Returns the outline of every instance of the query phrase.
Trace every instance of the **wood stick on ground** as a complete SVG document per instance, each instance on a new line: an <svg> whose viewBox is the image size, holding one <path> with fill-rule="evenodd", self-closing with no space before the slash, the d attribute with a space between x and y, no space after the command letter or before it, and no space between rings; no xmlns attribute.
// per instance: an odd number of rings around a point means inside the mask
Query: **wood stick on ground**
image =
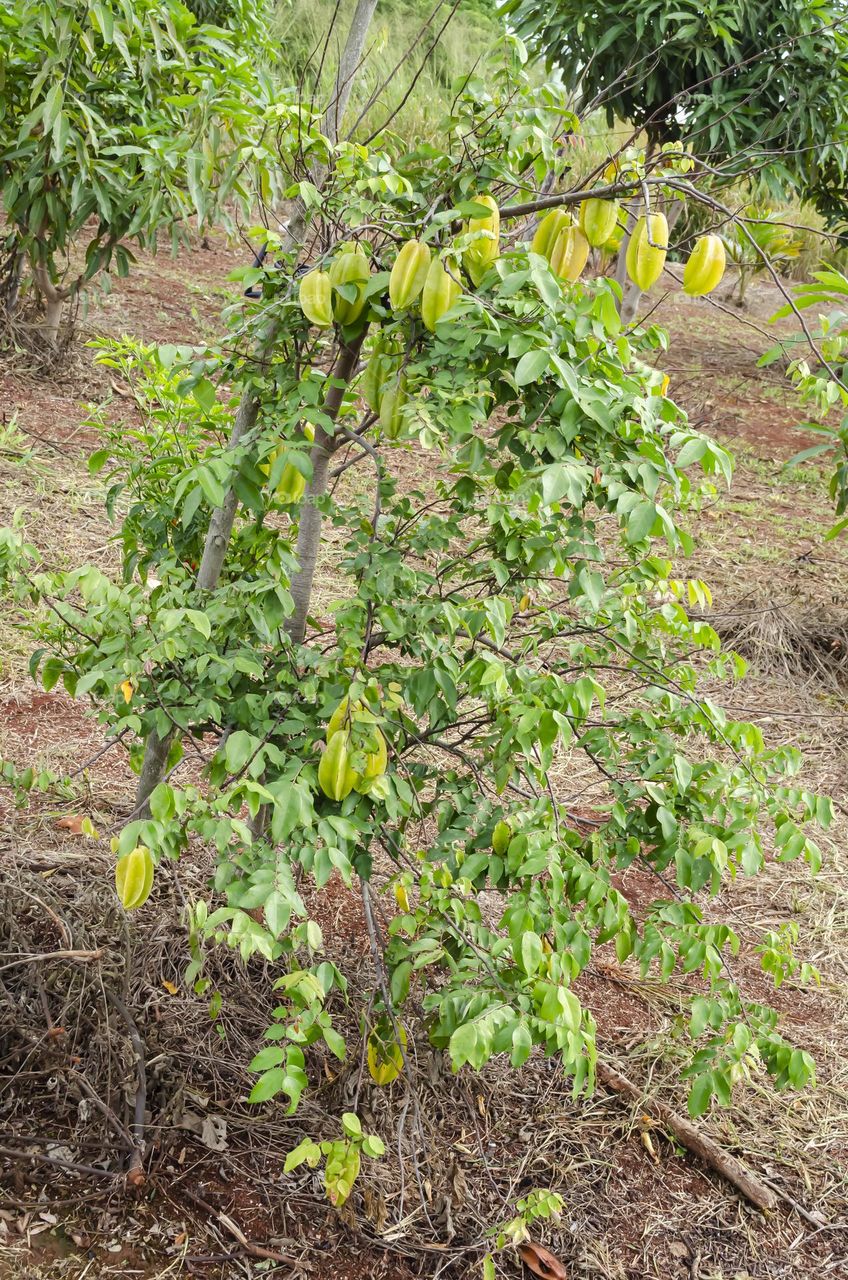
<svg viewBox="0 0 848 1280"><path fill-rule="evenodd" d="M303 1260L284 1254L252 1241L247 1238L232 1218L183 1185L181 1192L197 1205L203 1209L216 1221L237 1241L244 1251L252 1256L260 1259L280 1262L304 1269L310 1269Z"/></svg>
<svg viewBox="0 0 848 1280"><path fill-rule="evenodd" d="M723 1149L711 1138L700 1131L688 1120L659 1099L647 1097L639 1086L607 1064L599 1062L597 1066L597 1079L614 1092L628 1096L639 1103L646 1111L662 1122L680 1143L715 1171L730 1182L753 1204L762 1211L773 1210L779 1202L776 1194L759 1179L737 1158Z"/></svg>
<svg viewBox="0 0 848 1280"><path fill-rule="evenodd" d="M13 1161L21 1161L42 1163L91 1176L103 1177L115 1180L116 1175L114 1172L88 1165L62 1159L58 1157L33 1151L24 1151L0 1145L0 1157Z"/></svg>
<svg viewBox="0 0 848 1280"><path fill-rule="evenodd" d="M54 960L65 959L82 962L86 962L99 959L103 954L101 949L88 950L63 949L51 952L31 953L21 955L16 959L0 967L0 972L26 964Z"/></svg>

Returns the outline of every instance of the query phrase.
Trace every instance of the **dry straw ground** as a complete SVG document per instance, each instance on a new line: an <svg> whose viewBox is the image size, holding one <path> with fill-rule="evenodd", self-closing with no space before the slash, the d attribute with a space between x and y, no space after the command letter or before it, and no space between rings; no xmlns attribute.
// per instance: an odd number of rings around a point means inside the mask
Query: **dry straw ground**
<svg viewBox="0 0 848 1280"><path fill-rule="evenodd" d="M675 337L667 364L674 393L696 420L735 447L739 469L731 492L704 506L693 522L700 546L688 573L705 577L716 592L711 621L753 664L746 681L714 692L733 712L760 723L772 741L796 741L806 752L805 781L835 797L840 821L824 842L825 866L814 882L802 867L770 868L758 882L738 882L710 909L731 915L745 939L738 969L749 994L767 996L754 951L766 931L797 920L803 956L821 969L821 987L783 987L774 997L791 1034L818 1057L819 1087L806 1095L776 1094L761 1076L702 1124L723 1146L743 1156L782 1196L780 1209L765 1219L643 1118L643 1110L599 1089L590 1102L574 1105L554 1062L534 1059L518 1078L500 1063L455 1078L420 1039L414 1048L415 1079L378 1091L363 1074L358 1055L346 1066L314 1058L319 1086L292 1121L277 1108L249 1109L246 1069L270 1005L262 966L213 955L211 975L224 1000L217 1020L181 984L187 947L180 917L184 902L204 891L208 867L202 850L159 876L151 902L129 920L113 901L108 841L88 841L67 818L87 813L102 835L121 823L133 785L120 746L92 761L69 796L16 813L5 796L0 838L0 1276L34 1280L110 1277L453 1277L477 1275L489 1228L511 1215L516 1199L532 1187L551 1187L565 1197L563 1221L539 1233L575 1280L729 1280L848 1276L848 767L846 550L821 541L830 514L821 472L783 473L780 463L804 443L793 429L801 414L777 366L759 373L754 365L767 340L758 333L776 298L763 286L743 319L673 294L656 300ZM31 534L53 565L115 560L97 486L87 475L79 402L112 395L119 414L127 403L82 352L51 378L30 376L20 364L0 363L0 519L23 507ZM682 1108L676 1030L684 989L658 986L599 958L581 982L580 994L598 1017L603 1055L655 1094ZM88 315L87 328L162 341L212 335L236 251L220 246L150 262ZM2 671L0 755L73 771L98 754L103 733L65 694L39 692L26 674L27 643L7 605L0 616ZM353 1104L390 1145L385 1161L369 1162L349 1207L340 1215L330 1208L312 1171L282 1176L283 1158L304 1130L330 1135L335 1114ZM358 902L333 881L313 903L330 948L364 988L373 984ZM134 1191L108 1173L125 1165L142 1084L147 1177ZM591 811L594 780L563 758L559 794L579 810ZM509 1252L498 1261L499 1275L518 1276L522 1264ZM331 549L321 568L322 592L334 591ZM90 957L19 961L62 950ZM629 886L637 900L654 889L635 878Z"/></svg>

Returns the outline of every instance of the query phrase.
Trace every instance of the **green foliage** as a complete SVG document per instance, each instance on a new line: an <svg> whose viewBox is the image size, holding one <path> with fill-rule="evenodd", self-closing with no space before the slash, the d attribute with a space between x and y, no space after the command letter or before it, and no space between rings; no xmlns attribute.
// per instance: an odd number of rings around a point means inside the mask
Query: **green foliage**
<svg viewBox="0 0 848 1280"><path fill-rule="evenodd" d="M0 11L0 196L17 251L27 255L42 293L58 290L69 298L101 272L127 273L134 259L128 243L153 246L163 229L177 242L193 223L202 226L223 211L226 201L248 201L243 150L267 100L268 86L257 77L250 56L233 37L218 28L200 26L179 0L107 0L92 4L71 0L17 0ZM261 19L262 8L243 0L237 5L243 22Z"/></svg>
<svg viewBox="0 0 848 1280"><path fill-rule="evenodd" d="M516 1212L514 1216L500 1224L493 1232L497 1248L502 1249L509 1245L519 1244L530 1237L530 1230L536 1222L552 1219L558 1221L565 1202L560 1195L547 1189L534 1189L516 1202Z"/></svg>
<svg viewBox="0 0 848 1280"><path fill-rule="evenodd" d="M741 220L732 224L724 238L728 260L736 265L738 272L737 297L741 306L752 278L767 272L769 267L779 272L798 257L802 246L801 238L787 225L783 214L762 206L750 205L741 210Z"/></svg>
<svg viewBox="0 0 848 1280"><path fill-rule="evenodd" d="M534 51L560 69L566 84L579 87L584 100L605 108L610 124L616 116L644 129L657 141L673 139L692 143L697 153L735 176L764 165L773 185L794 187L831 221L845 219L844 178L848 156L846 141L848 110L847 44L842 7L827 0L724 0L706 5L700 0L603 0L588 6L584 0L508 0L501 10Z"/></svg>
<svg viewBox="0 0 848 1280"><path fill-rule="evenodd" d="M801 424L806 432L818 435L821 440L797 453L788 465L793 466L827 455L835 455L836 465L830 480L830 493L835 503L838 520L825 536L830 540L848 528L848 375L848 278L834 268L813 272L813 280L796 288L793 300L775 313L773 321L814 308L818 309L818 327L809 329L809 339L806 334L784 341L761 357L760 365L766 365L783 356L787 348L802 346L803 355L789 363L788 374L804 398L818 414L818 420ZM810 338L815 343L819 358L812 361L809 348ZM841 411L843 416L834 422L832 415Z"/></svg>
<svg viewBox="0 0 848 1280"><path fill-rule="evenodd" d="M283 1172L289 1172L304 1162L311 1168L317 1167L323 1155L325 1159L324 1181L328 1198L334 1206L341 1207L348 1198L359 1172L361 1152L373 1159L385 1154L385 1147L378 1135L364 1135L359 1119L354 1112L345 1112L341 1119L344 1138L318 1143L307 1137L287 1155Z"/></svg>
<svg viewBox="0 0 848 1280"><path fill-rule="evenodd" d="M0 569L22 599L48 608L33 617L33 673L93 702L104 725L136 742L174 730L206 758L201 780L165 776L150 798L150 816L128 822L117 846L175 858L197 840L217 850L212 904L192 908L190 979L204 996L203 948L215 942L269 963L280 998L254 1066L256 1103L282 1095L293 1113L312 1071L311 1047L322 1044L340 1060L350 1053L335 1016L349 995L341 955L309 912L333 873L360 899L378 979L371 1000L356 1006L376 1085L392 1086L413 1020L459 1071L504 1054L518 1070L535 1050L557 1057L578 1095L593 1087L596 1025L573 989L599 945L613 944L619 962L659 976L686 975L708 1016L692 1012L693 1111L726 1092L754 1054L781 1081L797 1084L803 1075L770 1010L745 1000L727 966L740 941L711 902L731 878L762 870L766 829L774 829L779 860L821 861L807 824L831 821L829 803L793 785L797 753L767 748L756 726L731 720L702 690L701 677L735 676L742 668L699 614L709 590L675 568L692 549L685 513L731 474L728 454L687 422L647 363L667 341L659 329L624 333L609 281L563 284L520 232L429 332L415 305L394 313L387 287L398 244L414 232L456 273L482 193L492 192L507 225L510 201L527 197L557 160L561 131L576 124L555 88L528 86L512 68L461 93L444 130L450 149L384 138L378 150L343 144L330 151L315 117L278 103L282 162L317 231L314 265L329 268L356 238L367 258L368 281L337 274L333 297L351 323L317 329L300 310L294 252L272 268L239 273L264 289L254 309L232 313L233 338L217 352L105 344L99 358L133 385L144 424L130 437L109 429L92 465L109 476L107 498L118 522L124 573L114 579L90 566L61 574L37 571L19 530L0 539ZM350 767L362 776L379 732L388 744L388 766L372 784L332 800L318 782L331 717L349 733ZM332 594L311 595L304 639L292 632L317 513L336 530ZM200 592L194 580L206 525L231 485L239 514L218 586ZM328 1194L341 1204L358 1169L360 1134L348 1115L342 1141L302 1144L288 1159L325 1160ZM405 381L406 397L389 433L358 395L370 357L378 352ZM255 426L233 446L222 430L245 388L259 399ZM649 871L658 897L636 908L617 880L634 863ZM281 502L274 467L295 464L311 479L306 498ZM786 938L763 950L766 970L792 972ZM316 162L330 171L320 193L307 177ZM525 1217L554 1208L528 1199ZM590 788L592 814L574 812Z"/></svg>

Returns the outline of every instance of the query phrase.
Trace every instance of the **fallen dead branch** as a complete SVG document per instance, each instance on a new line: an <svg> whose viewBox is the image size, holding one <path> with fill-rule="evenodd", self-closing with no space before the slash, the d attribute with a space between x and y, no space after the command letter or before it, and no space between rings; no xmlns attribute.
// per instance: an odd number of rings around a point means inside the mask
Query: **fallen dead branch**
<svg viewBox="0 0 848 1280"><path fill-rule="evenodd" d="M264 1260L276 1261L305 1270L310 1269L304 1261L291 1255L286 1255L265 1246L249 1240L230 1216L220 1210L216 1210L212 1205L192 1191L184 1187L183 1194L220 1224L229 1235L236 1240L243 1250L251 1256Z"/></svg>
<svg viewBox="0 0 848 1280"><path fill-rule="evenodd" d="M638 1085L607 1064L599 1062L597 1066L597 1079L614 1092L625 1095L636 1101L650 1114L661 1121L682 1145L732 1184L753 1204L763 1212L775 1209L778 1199L775 1193L758 1178L737 1158L723 1149L711 1138L699 1130L688 1120L659 1099L646 1097Z"/></svg>
<svg viewBox="0 0 848 1280"><path fill-rule="evenodd" d="M15 960L0 966L0 973L18 966L32 963L56 960L70 960L84 962L100 959L102 955L101 949L93 950L63 949L51 952L33 953L18 956Z"/></svg>

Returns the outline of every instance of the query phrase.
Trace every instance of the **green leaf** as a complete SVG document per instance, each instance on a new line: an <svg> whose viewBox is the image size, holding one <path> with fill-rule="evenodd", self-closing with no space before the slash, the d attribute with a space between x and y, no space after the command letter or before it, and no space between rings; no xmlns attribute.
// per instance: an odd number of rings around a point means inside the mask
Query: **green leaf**
<svg viewBox="0 0 848 1280"><path fill-rule="evenodd" d="M689 1092L687 1103L689 1114L694 1118L701 1116L709 1107L711 1097L714 1091L714 1077L712 1072L706 1072L695 1078Z"/></svg>
<svg viewBox="0 0 848 1280"><path fill-rule="evenodd" d="M305 1137L287 1156L283 1166L286 1174L305 1162L314 1168L320 1159L321 1153L320 1147L310 1137Z"/></svg>
<svg viewBox="0 0 848 1280"><path fill-rule="evenodd" d="M236 730L228 736L225 748L225 762L229 773L236 774L240 772L261 743L245 730Z"/></svg>
<svg viewBox="0 0 848 1280"><path fill-rule="evenodd" d="M263 906L265 922L269 930L275 938L279 938L288 927L292 912L292 905L290 900L283 895L280 891L275 889L266 898Z"/></svg>
<svg viewBox="0 0 848 1280"><path fill-rule="evenodd" d="M478 1019L459 1025L451 1036L448 1045L454 1071L466 1063L478 1070L491 1054L492 1045L490 1032L484 1023Z"/></svg>
<svg viewBox="0 0 848 1280"><path fill-rule="evenodd" d="M334 1055L341 1061L345 1061L347 1048L345 1040L340 1034L331 1027L325 1026L322 1030L324 1040Z"/></svg>
<svg viewBox="0 0 848 1280"><path fill-rule="evenodd" d="M269 1045L260 1050L250 1063L249 1070L255 1072L263 1072L281 1065L285 1059L285 1052L283 1048L277 1045Z"/></svg>
<svg viewBox="0 0 848 1280"><path fill-rule="evenodd" d="M249 1094L248 1101L252 1103L260 1103L271 1099L278 1095L283 1090L285 1081L285 1072L282 1066L265 1072L256 1083ZM268 1049L276 1047L270 1045Z"/></svg>
<svg viewBox="0 0 848 1280"><path fill-rule="evenodd" d="M358 1138L362 1136L362 1130L361 1123L357 1115L352 1112L345 1112L342 1116L341 1121L343 1130L349 1138Z"/></svg>
<svg viewBox="0 0 848 1280"><path fill-rule="evenodd" d="M149 798L148 802L152 818L158 821L166 821L174 815L175 809L175 801L173 789L165 783L160 783L154 789Z"/></svg>
<svg viewBox="0 0 848 1280"><path fill-rule="evenodd" d="M512 1032L512 1047L510 1057L510 1064L517 1069L524 1065L531 1053L533 1043L530 1031L525 1022L520 1021Z"/></svg>
<svg viewBox="0 0 848 1280"><path fill-rule="evenodd" d="M631 544L641 541L649 536L657 517L657 512L655 504L647 500L639 502L630 512L625 522L627 539Z"/></svg>
<svg viewBox="0 0 848 1280"><path fill-rule="evenodd" d="M520 950L521 964L525 973L532 978L542 966L544 957L541 937L534 932L529 930L522 933Z"/></svg>
<svg viewBox="0 0 848 1280"><path fill-rule="evenodd" d="M683 469L692 464L700 460L706 452L708 447L707 440L695 438L688 441L683 447L677 457L676 464L678 468Z"/></svg>
<svg viewBox="0 0 848 1280"><path fill-rule="evenodd" d="M523 354L516 367L514 376L516 384L521 387L538 380L547 369L549 365L550 355L547 349L533 349Z"/></svg>
<svg viewBox="0 0 848 1280"><path fill-rule="evenodd" d="M195 400L204 412L210 413L217 402L216 390L213 384L206 378L202 378L192 389L192 394Z"/></svg>
<svg viewBox="0 0 848 1280"><path fill-rule="evenodd" d="M385 1154L385 1145L382 1140L378 1135L367 1135L364 1139L362 1145L362 1149L365 1154L372 1158L378 1158Z"/></svg>

